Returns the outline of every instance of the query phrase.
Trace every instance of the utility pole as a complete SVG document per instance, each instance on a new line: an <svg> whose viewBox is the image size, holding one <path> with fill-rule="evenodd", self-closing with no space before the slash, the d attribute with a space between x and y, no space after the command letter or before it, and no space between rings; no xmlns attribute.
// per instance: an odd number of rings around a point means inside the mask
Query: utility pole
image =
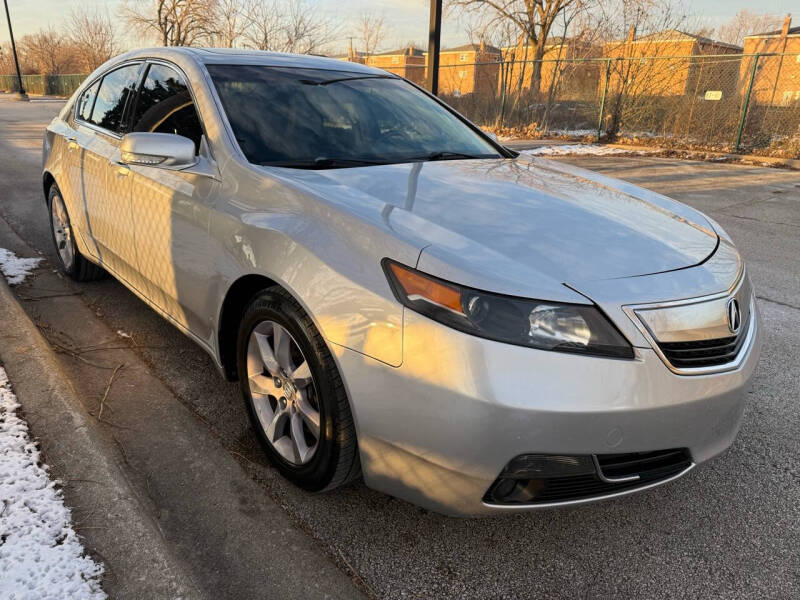
<svg viewBox="0 0 800 600"><path fill-rule="evenodd" d="M438 78L441 29L442 7L442 0L430 0L430 23L429 30L427 88L434 95L438 95Z"/></svg>
<svg viewBox="0 0 800 600"><path fill-rule="evenodd" d="M22 79L19 63L17 52L14 39L10 16L7 0L4 0L4 4L7 18L9 32L16 70L17 75L19 92L16 96L16 99L21 100L27 100L29 99L24 89Z"/></svg>

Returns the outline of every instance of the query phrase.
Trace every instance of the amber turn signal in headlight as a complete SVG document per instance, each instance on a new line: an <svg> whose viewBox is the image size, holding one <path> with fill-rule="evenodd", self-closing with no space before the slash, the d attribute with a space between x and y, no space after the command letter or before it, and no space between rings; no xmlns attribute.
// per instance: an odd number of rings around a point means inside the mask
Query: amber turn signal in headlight
<svg viewBox="0 0 800 600"><path fill-rule="evenodd" d="M620 358L633 358L632 346L596 306L589 304L570 304L526 299L484 292L445 281L385 258L382 264L394 294L401 303L413 310L452 328L487 339L539 349Z"/></svg>

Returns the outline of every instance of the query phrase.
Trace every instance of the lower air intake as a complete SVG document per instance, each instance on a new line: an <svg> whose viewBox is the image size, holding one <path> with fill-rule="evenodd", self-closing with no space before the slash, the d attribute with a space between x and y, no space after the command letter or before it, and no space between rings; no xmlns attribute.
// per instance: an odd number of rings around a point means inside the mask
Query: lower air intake
<svg viewBox="0 0 800 600"><path fill-rule="evenodd" d="M649 486L669 479L685 472L693 465L688 449L672 449L660 451L636 453L572 456L536 455L521 455L510 462L485 495L484 502L497 505L542 504L562 503L593 499Z"/></svg>

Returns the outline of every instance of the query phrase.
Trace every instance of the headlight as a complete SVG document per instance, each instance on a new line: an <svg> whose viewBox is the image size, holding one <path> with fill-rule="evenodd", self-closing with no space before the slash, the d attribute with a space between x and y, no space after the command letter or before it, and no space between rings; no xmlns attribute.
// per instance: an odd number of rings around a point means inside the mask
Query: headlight
<svg viewBox="0 0 800 600"><path fill-rule="evenodd" d="M532 300L484 292L447 282L384 258L383 266L393 291L398 300L408 308L455 329L487 339L545 350L630 359L634 356L631 346L611 322L593 305L571 304Z"/></svg>

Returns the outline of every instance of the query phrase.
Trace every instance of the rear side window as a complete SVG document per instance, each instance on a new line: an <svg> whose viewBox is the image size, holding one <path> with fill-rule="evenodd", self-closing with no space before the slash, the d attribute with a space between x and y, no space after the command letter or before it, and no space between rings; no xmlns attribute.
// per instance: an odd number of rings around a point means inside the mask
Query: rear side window
<svg viewBox="0 0 800 600"><path fill-rule="evenodd" d="M131 130L135 132L153 132L178 134L194 141L196 152L198 152L202 135L202 129L196 108L189 90L182 76L172 68L154 63L150 67L139 94L134 111Z"/></svg>
<svg viewBox="0 0 800 600"><path fill-rule="evenodd" d="M113 71L104 76L100 85L91 115L88 121L98 126L116 133L123 133L123 119L126 105L129 99L135 92L141 65L137 64L123 67Z"/></svg>
<svg viewBox="0 0 800 600"><path fill-rule="evenodd" d="M101 81L97 81L82 94L78 102L77 115L83 120L88 121L90 118L95 98Z"/></svg>

